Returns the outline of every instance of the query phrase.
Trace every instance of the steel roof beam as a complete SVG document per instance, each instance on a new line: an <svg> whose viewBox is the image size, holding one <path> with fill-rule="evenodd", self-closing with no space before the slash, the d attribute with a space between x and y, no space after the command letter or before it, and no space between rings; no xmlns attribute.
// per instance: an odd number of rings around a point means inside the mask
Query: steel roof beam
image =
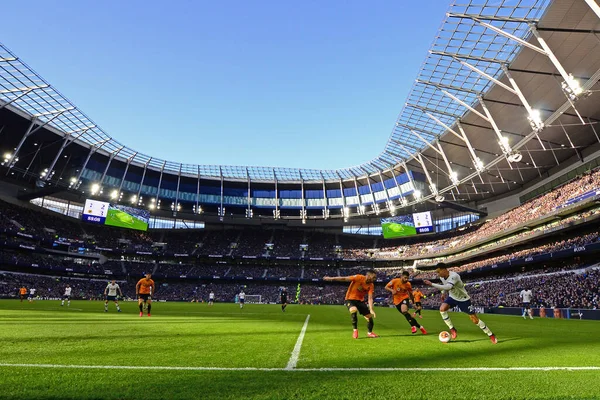
<svg viewBox="0 0 600 400"><path fill-rule="evenodd" d="M159 197L160 193L160 189L162 182L163 175L164 171L167 161L165 161L167 160L163 161L163 165L161 166L159 180L157 188L157 192L155 198L156 207L158 208Z"/></svg>
<svg viewBox="0 0 600 400"><path fill-rule="evenodd" d="M453 18L468 19L476 19L476 18L493 21L507 22L528 23L532 21L531 19L511 17L504 17L484 15L474 14L458 13L448 12L446 15Z"/></svg>
<svg viewBox="0 0 600 400"><path fill-rule="evenodd" d="M489 122L489 118L482 114L470 105L465 102L457 97L453 95L445 90L441 90L441 92L452 99L465 107L483 119Z"/></svg>
<svg viewBox="0 0 600 400"><path fill-rule="evenodd" d="M33 90L31 89L24 91L14 98L5 103L1 105L0 106L0 110L1 110L12 103L17 101L28 94Z"/></svg>
<svg viewBox="0 0 600 400"><path fill-rule="evenodd" d="M18 88L0 90L0 94L20 93L21 92L29 92L40 89L47 88L50 86L48 85L37 85L39 86L35 86L17 87Z"/></svg>
<svg viewBox="0 0 600 400"><path fill-rule="evenodd" d="M324 206L323 211L323 218L328 220L329 216L328 199L325 179L323 174L320 170L319 174L320 173L322 181L323 193Z"/></svg>
<svg viewBox="0 0 600 400"><path fill-rule="evenodd" d="M113 160L125 147L126 146L121 146L120 148L115 151L114 151L109 155L109 159L99 184L102 190L102 187L103 183L108 170Z"/></svg>
<svg viewBox="0 0 600 400"><path fill-rule="evenodd" d="M17 159L21 149L23 145L26 140L33 132L33 128L37 122L37 118L33 117L29 126L27 130L21 139L14 152L11 157L9 166L8 167L6 175L8 175L10 171L13 167L16 162L15 160Z"/></svg>
<svg viewBox="0 0 600 400"><path fill-rule="evenodd" d="M594 1L596 0L585 0L585 1L588 5L594 12L598 17L599 19L600 17L600 6Z"/></svg>
<svg viewBox="0 0 600 400"><path fill-rule="evenodd" d="M419 110L425 113L430 112L446 116L452 118L460 118L460 115L458 115L439 110L413 104L409 103L405 103L406 106L412 108ZM473 94L477 94L476 92L472 92Z"/></svg>
<svg viewBox="0 0 600 400"><path fill-rule="evenodd" d="M59 158L66 147L75 140L82 136L89 128L88 129L84 129L77 137L73 137L70 133L69 135L64 137L64 140L61 146L54 159L48 169L48 172L44 178L45 181L48 181L50 179L52 171L54 168Z"/></svg>
<svg viewBox="0 0 600 400"><path fill-rule="evenodd" d="M483 57L468 55L463 54L440 51L430 50L430 54L443 56L453 58L467 59L469 60L485 62L490 63L501 64L507 62L504 60L498 60L493 58Z"/></svg>
<svg viewBox="0 0 600 400"><path fill-rule="evenodd" d="M140 183L139 189L136 196L139 200L141 193L142 189L146 174L148 167L148 166L152 160L152 157L150 157L145 164L142 176Z"/></svg>
<svg viewBox="0 0 600 400"><path fill-rule="evenodd" d="M512 93L517 94L516 90L505 84L499 80L476 67L470 64L465 61L455 58L455 60L464 66L493 82L499 86ZM501 67L505 68L505 64L501 64Z"/></svg>
<svg viewBox="0 0 600 400"><path fill-rule="evenodd" d="M454 90L461 91L477 95L481 92L472 89L464 88L442 83L428 81L420 79L416 79L415 82L418 83L425 85ZM418 108L422 106L411 105L413 104L407 103L405 104Z"/></svg>
<svg viewBox="0 0 600 400"><path fill-rule="evenodd" d="M117 196L120 197L122 192L122 187L127 173L130 165L133 160L138 153L137 152L130 156L127 160L126 167L124 170L121 181L119 187ZM139 200L139 195L136 195L136 200Z"/></svg>

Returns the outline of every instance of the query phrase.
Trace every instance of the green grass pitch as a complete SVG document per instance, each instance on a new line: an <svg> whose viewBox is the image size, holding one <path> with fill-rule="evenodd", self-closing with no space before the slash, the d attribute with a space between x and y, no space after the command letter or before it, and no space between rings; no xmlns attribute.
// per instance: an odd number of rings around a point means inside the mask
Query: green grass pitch
<svg viewBox="0 0 600 400"><path fill-rule="evenodd" d="M120 227L130 229L146 231L148 227L148 224L141 220L127 213L117 209L109 208L106 218L105 225Z"/></svg>
<svg viewBox="0 0 600 400"><path fill-rule="evenodd" d="M412 236L417 234L416 228L413 226L407 225L391 222L382 223L382 230L384 238L388 239L389 238L403 237L408 236Z"/></svg>
<svg viewBox="0 0 600 400"><path fill-rule="evenodd" d="M542 367L600 367L599 322L545 319L525 320L519 317L486 315L481 316L500 339L496 346L462 314L450 313L460 334L455 342L443 344L438 341L438 333L446 328L437 312L428 311L420 321L430 331L430 335L412 334L406 321L395 309L378 308L375 329L381 338L366 339L366 321L359 320L360 340L352 340L349 314L343 306L289 306L284 314L278 305L246 305L243 310L232 304L153 303L153 317L139 317L136 303L121 303L123 312L117 313L112 303L104 314L102 302L72 301L70 307L61 307L59 301L37 301L33 303L0 300L0 399L173 399L177 398L228 399L256 398L261 399L495 399L600 399L600 370L543 370ZM308 314L309 320L295 370L285 370ZM375 370L379 368L415 368L411 370ZM524 370L506 370L507 367L528 367ZM460 368L495 368L499 369L465 370Z"/></svg>

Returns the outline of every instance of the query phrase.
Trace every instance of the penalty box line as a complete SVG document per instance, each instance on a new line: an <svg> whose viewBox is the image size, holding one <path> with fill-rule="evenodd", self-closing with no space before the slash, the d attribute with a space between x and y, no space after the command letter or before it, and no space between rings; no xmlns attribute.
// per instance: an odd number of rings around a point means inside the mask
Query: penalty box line
<svg viewBox="0 0 600 400"><path fill-rule="evenodd" d="M248 367L196 367L174 366L134 366L112 365L74 365L52 364L0 363L0 367L31 368L62 369L74 369L139 370L154 370L158 371L162 370L173 371L246 371L279 372L291 371L300 372L347 372L351 371L374 372L480 372L509 371L585 371L600 370L600 366L528 367L458 367L454 368L444 367L427 367L387 368L383 367L379 368L375 367L371 368L345 368L341 367L323 368L270 368Z"/></svg>
<svg viewBox="0 0 600 400"><path fill-rule="evenodd" d="M306 331L310 317L310 313L306 318L291 355L286 367L285 366L285 370L290 370L295 369L298 362L301 349L303 341Z"/></svg>

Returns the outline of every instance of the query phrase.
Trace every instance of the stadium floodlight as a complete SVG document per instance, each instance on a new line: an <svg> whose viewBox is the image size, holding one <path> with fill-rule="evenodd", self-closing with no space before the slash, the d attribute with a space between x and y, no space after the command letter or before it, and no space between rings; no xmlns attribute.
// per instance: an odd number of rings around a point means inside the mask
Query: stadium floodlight
<svg viewBox="0 0 600 400"><path fill-rule="evenodd" d="M413 194L416 200L420 200L422 196L422 192L419 190L415 190Z"/></svg>
<svg viewBox="0 0 600 400"><path fill-rule="evenodd" d="M407 206L409 202L407 198L406 197L402 197L401 200L401 205L402 207L406 207Z"/></svg>
<svg viewBox="0 0 600 400"><path fill-rule="evenodd" d="M498 142L502 150L505 154L508 154L512 152L512 149L511 149L508 137L504 136L501 136L499 142Z"/></svg>
<svg viewBox="0 0 600 400"><path fill-rule="evenodd" d="M569 97L573 101L577 100L579 95L583 94L583 89L580 84L578 80L574 78L572 74L569 74L566 80L562 82L561 86L563 90Z"/></svg>
<svg viewBox="0 0 600 400"><path fill-rule="evenodd" d="M12 157L12 154L8 152L4 154L4 162L8 162Z"/></svg>
<svg viewBox="0 0 600 400"><path fill-rule="evenodd" d="M394 204L391 200L388 200L387 203L387 207L391 215L394 216L396 211L396 208Z"/></svg>
<svg viewBox="0 0 600 400"><path fill-rule="evenodd" d="M439 203L440 203L444 201L445 201L445 197L442 195L438 195L435 197L435 201Z"/></svg>
<svg viewBox="0 0 600 400"><path fill-rule="evenodd" d="M456 171L451 170L449 176L451 181L453 185L457 185L459 182L458 175Z"/></svg>
<svg viewBox="0 0 600 400"><path fill-rule="evenodd" d="M476 157L475 162L476 170L479 172L483 172L485 168L485 166L482 160L478 157Z"/></svg>
<svg viewBox="0 0 600 400"><path fill-rule="evenodd" d="M40 178L42 178L46 177L46 176L48 173L48 168L45 168L40 174Z"/></svg>
<svg viewBox="0 0 600 400"><path fill-rule="evenodd" d="M250 219L253 218L253 210L249 208L247 210L246 208L245 214L246 218Z"/></svg>
<svg viewBox="0 0 600 400"><path fill-rule="evenodd" d="M132 194L131 200L130 198L131 204L135 204L137 200L137 196L134 194L133 196Z"/></svg>
<svg viewBox="0 0 600 400"><path fill-rule="evenodd" d="M97 183L93 183L91 186L91 194L94 195L98 194L100 191L100 185Z"/></svg>
<svg viewBox="0 0 600 400"><path fill-rule="evenodd" d="M110 194L110 198L112 199L116 199L119 195L119 192L117 190L113 190Z"/></svg>
<svg viewBox="0 0 600 400"><path fill-rule="evenodd" d="M538 133L543 130L545 126L541 118L541 114L540 110L532 109L528 117L528 120L531 126L532 130Z"/></svg>
<svg viewBox="0 0 600 400"><path fill-rule="evenodd" d="M148 207L150 210L154 210L155 209L155 205L154 203L150 203Z"/></svg>
<svg viewBox="0 0 600 400"><path fill-rule="evenodd" d="M346 219L349 216L350 212L350 211L349 207L344 207L343 210L343 214Z"/></svg>

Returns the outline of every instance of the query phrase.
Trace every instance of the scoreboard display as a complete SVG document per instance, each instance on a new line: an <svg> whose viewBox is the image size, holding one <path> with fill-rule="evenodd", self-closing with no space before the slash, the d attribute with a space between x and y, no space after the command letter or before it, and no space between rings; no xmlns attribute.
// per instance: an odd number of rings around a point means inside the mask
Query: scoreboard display
<svg viewBox="0 0 600 400"><path fill-rule="evenodd" d="M145 231L148 229L150 214L147 210L143 210L132 207L89 199L87 198L82 215L82 220L86 222L102 225L112 226Z"/></svg>

